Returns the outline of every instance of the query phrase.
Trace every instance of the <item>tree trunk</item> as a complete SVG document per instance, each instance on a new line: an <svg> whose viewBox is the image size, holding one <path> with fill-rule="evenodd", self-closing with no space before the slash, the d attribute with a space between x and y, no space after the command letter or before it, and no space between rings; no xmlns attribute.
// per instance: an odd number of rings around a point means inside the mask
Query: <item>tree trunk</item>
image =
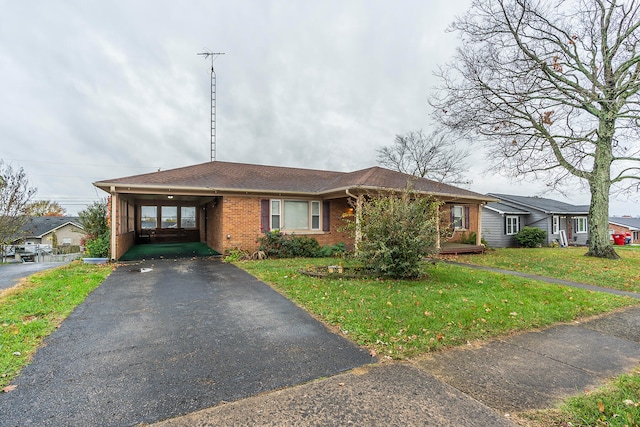
<svg viewBox="0 0 640 427"><path fill-rule="evenodd" d="M589 241L589 251L584 255L602 258L613 259L621 259L610 244L609 227L609 198L611 182L610 175L610 167L612 159L612 144L615 125L613 121L601 120L598 143L594 155L594 166L593 171L588 180L590 185L591 199L588 219Z"/></svg>

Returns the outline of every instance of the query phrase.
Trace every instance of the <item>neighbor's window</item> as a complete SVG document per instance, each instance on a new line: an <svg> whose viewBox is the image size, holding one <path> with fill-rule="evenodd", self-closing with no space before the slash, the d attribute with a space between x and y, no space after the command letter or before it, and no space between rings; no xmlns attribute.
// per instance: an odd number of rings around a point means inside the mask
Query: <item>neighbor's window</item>
<svg viewBox="0 0 640 427"><path fill-rule="evenodd" d="M180 228L196 228L196 208L193 206L182 206L180 214Z"/></svg>
<svg viewBox="0 0 640 427"><path fill-rule="evenodd" d="M320 218L321 210L319 201L277 200L271 200L271 230L279 229L286 230L320 230L321 224Z"/></svg>
<svg viewBox="0 0 640 427"><path fill-rule="evenodd" d="M141 229L157 229L157 206L141 206Z"/></svg>
<svg viewBox="0 0 640 427"><path fill-rule="evenodd" d="M161 206L161 228L177 228L177 206Z"/></svg>
<svg viewBox="0 0 640 427"><path fill-rule="evenodd" d="M452 222L455 229L463 229L465 224L464 217L464 207L462 206L454 206L450 209L452 209L452 216L453 220Z"/></svg>
<svg viewBox="0 0 640 427"><path fill-rule="evenodd" d="M587 217L577 217L573 219L574 231L576 233L587 233Z"/></svg>
<svg viewBox="0 0 640 427"><path fill-rule="evenodd" d="M519 229L519 217L515 216L507 216L506 219L506 234L509 235L513 235L517 234L520 230Z"/></svg>
<svg viewBox="0 0 640 427"><path fill-rule="evenodd" d="M552 219L552 234L554 234L554 235L559 233L559 216L553 216Z"/></svg>

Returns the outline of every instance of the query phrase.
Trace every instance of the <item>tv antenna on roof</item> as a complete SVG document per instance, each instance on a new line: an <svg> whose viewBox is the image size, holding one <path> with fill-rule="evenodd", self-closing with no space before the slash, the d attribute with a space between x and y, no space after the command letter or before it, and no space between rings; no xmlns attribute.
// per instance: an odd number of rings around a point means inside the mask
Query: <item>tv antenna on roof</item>
<svg viewBox="0 0 640 427"><path fill-rule="evenodd" d="M220 55L226 54L222 52L213 52L206 48L204 48L204 52L198 53L196 55L202 56L206 59L211 58L211 128L211 160L212 162L216 160L216 75L214 69L214 62L216 57Z"/></svg>

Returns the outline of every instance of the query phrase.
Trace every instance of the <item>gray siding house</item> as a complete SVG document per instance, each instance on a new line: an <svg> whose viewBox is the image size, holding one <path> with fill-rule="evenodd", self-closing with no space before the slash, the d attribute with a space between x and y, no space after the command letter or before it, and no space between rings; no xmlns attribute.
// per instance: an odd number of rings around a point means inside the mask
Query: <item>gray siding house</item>
<svg viewBox="0 0 640 427"><path fill-rule="evenodd" d="M573 205L552 199L492 193L488 194L500 200L499 202L491 202L483 207L482 236L491 247L514 247L518 245L514 237L523 227L532 227L540 229L546 232L547 238L546 245L552 244L555 240L562 245L587 245L589 237L587 218L589 206Z"/></svg>

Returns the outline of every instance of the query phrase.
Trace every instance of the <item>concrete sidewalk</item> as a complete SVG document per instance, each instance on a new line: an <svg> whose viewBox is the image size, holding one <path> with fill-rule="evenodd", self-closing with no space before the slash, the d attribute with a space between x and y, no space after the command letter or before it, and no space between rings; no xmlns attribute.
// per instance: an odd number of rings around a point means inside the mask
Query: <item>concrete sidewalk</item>
<svg viewBox="0 0 640 427"><path fill-rule="evenodd" d="M359 368L347 373L217 406L159 423L156 427L183 426L231 426L250 425L273 426L293 425L302 426L328 425L435 426L502 426L515 425L511 420L517 412L551 407L558 399L593 389L611 377L628 372L640 363L640 308L633 308L587 321L559 325L537 332L526 333L480 345L439 352L408 362L392 362Z"/></svg>

